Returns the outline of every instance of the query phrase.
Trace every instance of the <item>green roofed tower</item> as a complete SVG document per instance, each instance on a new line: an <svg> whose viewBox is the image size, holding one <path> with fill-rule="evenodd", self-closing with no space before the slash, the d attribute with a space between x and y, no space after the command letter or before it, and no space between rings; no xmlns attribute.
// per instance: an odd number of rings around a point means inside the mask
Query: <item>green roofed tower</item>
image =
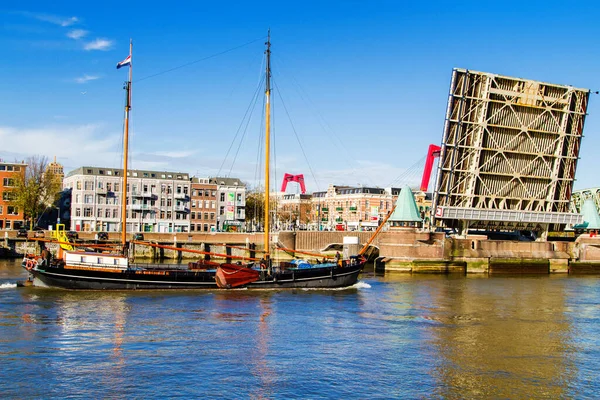
<svg viewBox="0 0 600 400"><path fill-rule="evenodd" d="M397 199L395 210L388 220L392 227L407 226L416 226L423 222L420 214L412 191L408 185L405 185L401 190Z"/></svg>

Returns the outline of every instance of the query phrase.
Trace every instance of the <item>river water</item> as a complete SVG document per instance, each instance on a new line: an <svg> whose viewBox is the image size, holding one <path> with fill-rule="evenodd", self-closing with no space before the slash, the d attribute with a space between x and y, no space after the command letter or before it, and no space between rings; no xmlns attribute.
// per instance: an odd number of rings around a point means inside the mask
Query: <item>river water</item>
<svg viewBox="0 0 600 400"><path fill-rule="evenodd" d="M324 398L451 398L596 398L600 392L600 279L596 277L512 277L364 274L358 286L347 290L128 292L79 292L32 288L17 288L15 282L26 277L18 262L0 261L0 398L249 398L253 399Z"/></svg>

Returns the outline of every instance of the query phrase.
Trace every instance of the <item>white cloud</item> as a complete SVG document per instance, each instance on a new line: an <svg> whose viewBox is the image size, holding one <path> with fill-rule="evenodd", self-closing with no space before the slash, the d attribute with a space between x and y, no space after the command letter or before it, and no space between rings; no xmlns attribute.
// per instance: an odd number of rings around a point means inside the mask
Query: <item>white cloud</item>
<svg viewBox="0 0 600 400"><path fill-rule="evenodd" d="M56 156L60 159L68 159L68 164L65 168L75 168L85 165L114 167L118 168L121 160L121 135L109 132L98 124L86 124L84 125L57 125L35 128L23 128L0 126L0 142L2 146L0 157L8 159L26 159L31 156L36 155L46 156L50 158Z"/></svg>
<svg viewBox="0 0 600 400"><path fill-rule="evenodd" d="M73 29L67 33L67 37L77 40L82 38L86 36L89 32L85 30L81 29Z"/></svg>
<svg viewBox="0 0 600 400"><path fill-rule="evenodd" d="M84 45L84 49L89 51L90 50L100 50L104 51L109 50L112 46L114 41L106 39L98 38L90 42L88 42Z"/></svg>
<svg viewBox="0 0 600 400"><path fill-rule="evenodd" d="M99 79L101 77L97 76L89 75L85 74L84 76L80 77L74 79L75 82L81 84L91 81Z"/></svg>
<svg viewBox="0 0 600 400"><path fill-rule="evenodd" d="M64 27L70 26L80 22L79 18L74 16L70 17L66 17L49 14L39 13L24 12L20 12L22 15L42 21L47 22Z"/></svg>

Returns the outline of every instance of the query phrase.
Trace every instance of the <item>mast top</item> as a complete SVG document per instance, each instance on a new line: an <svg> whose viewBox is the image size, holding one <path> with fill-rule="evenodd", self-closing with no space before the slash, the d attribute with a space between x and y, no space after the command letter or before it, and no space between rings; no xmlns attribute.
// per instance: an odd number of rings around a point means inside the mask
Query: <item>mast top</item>
<svg viewBox="0 0 600 400"><path fill-rule="evenodd" d="M265 52L266 56L266 79L265 92L269 94L271 89L270 86L271 71L270 64L270 56L271 52L270 47L271 47L270 36L270 27L268 31L267 41L265 42L266 48Z"/></svg>

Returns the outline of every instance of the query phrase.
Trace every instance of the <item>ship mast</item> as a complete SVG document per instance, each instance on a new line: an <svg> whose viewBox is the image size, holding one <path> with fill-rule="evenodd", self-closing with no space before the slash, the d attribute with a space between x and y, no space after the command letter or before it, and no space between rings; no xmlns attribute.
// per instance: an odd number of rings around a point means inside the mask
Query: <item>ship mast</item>
<svg viewBox="0 0 600 400"><path fill-rule="evenodd" d="M270 152L270 94L271 90L270 85L271 72L270 67L270 30L269 28L265 51L266 57L266 75L265 94L266 98L265 105L265 181L265 198L264 217L265 221L264 232L264 238L265 258L268 260L270 256L270 230L269 209L270 203L269 199L270 189L270 166L269 162Z"/></svg>
<svg viewBox="0 0 600 400"><path fill-rule="evenodd" d="M129 119L129 112L131 108L131 93L132 71L132 63L130 60L129 65L129 69L128 80L123 87L126 91L126 101L124 113L124 130L123 151L124 155L123 170L122 204L121 205L121 240L124 252L126 249L126 229L127 207L127 189L128 167L128 141ZM131 61L132 54L132 41L130 38L129 55Z"/></svg>

